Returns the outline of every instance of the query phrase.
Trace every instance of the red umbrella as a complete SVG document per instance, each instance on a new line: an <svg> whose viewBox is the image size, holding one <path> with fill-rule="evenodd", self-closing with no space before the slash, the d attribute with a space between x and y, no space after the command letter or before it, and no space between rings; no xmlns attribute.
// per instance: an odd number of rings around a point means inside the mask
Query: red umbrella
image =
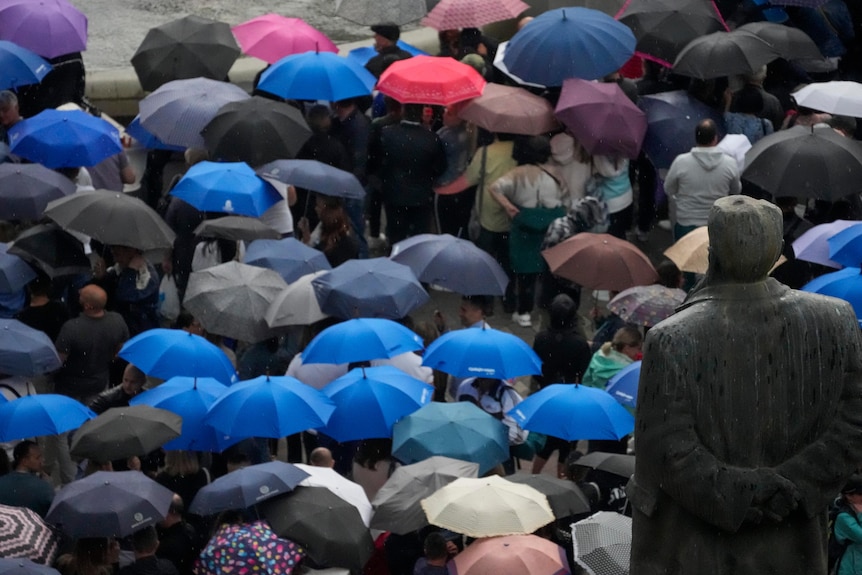
<svg viewBox="0 0 862 575"><path fill-rule="evenodd" d="M379 91L402 103L413 103L446 106L481 95L486 83L480 74L473 68L450 57L415 56L411 58L392 63L381 76L377 85Z"/></svg>
<svg viewBox="0 0 862 575"><path fill-rule="evenodd" d="M338 47L323 33L299 18L289 18L276 14L265 14L233 27L232 31L244 53L272 64L286 56L310 51L338 53Z"/></svg>
<svg viewBox="0 0 862 575"><path fill-rule="evenodd" d="M647 119L645 114L630 100L616 83L604 83L572 78L564 81L560 97L555 112L557 117L582 144L590 154L632 158L637 158L647 130Z"/></svg>
<svg viewBox="0 0 862 575"><path fill-rule="evenodd" d="M523 88L506 86L492 83L487 85L481 96L472 100L463 107L458 114L461 119L471 122L489 131L528 135L536 135L556 131L560 126L555 118L553 108L547 100L531 93Z"/></svg>
<svg viewBox="0 0 862 575"><path fill-rule="evenodd" d="M478 28L491 23L514 18L531 7L520 0L441 0L428 14L421 22L421 24L438 30L469 28Z"/></svg>
<svg viewBox="0 0 862 575"><path fill-rule="evenodd" d="M553 274L571 281L590 289L620 291L638 285L646 285L654 283L658 278L657 273L649 259L644 253L631 243L606 234L580 233L541 253Z"/></svg>

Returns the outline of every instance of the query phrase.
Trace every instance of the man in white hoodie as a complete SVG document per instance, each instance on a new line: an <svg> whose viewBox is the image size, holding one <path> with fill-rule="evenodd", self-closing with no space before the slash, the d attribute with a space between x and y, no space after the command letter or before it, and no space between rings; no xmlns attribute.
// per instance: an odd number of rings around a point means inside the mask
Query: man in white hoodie
<svg viewBox="0 0 862 575"><path fill-rule="evenodd" d="M712 119L705 119L698 124L695 131L696 146L689 152L677 156L671 165L663 186L671 203L671 211L674 221L674 240L679 239L697 227L706 225L712 205L717 199L733 194L739 194L741 187L739 171L736 161L717 147L719 140L717 126Z"/></svg>

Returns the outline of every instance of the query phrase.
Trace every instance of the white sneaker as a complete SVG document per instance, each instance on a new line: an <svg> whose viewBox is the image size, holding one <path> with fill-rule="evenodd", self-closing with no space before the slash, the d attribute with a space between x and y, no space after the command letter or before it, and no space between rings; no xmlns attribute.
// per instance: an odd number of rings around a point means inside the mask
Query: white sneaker
<svg viewBox="0 0 862 575"><path fill-rule="evenodd" d="M520 327L531 327L532 325L531 321L531 317L530 313L520 314L521 315L516 314L518 319L516 321Z"/></svg>

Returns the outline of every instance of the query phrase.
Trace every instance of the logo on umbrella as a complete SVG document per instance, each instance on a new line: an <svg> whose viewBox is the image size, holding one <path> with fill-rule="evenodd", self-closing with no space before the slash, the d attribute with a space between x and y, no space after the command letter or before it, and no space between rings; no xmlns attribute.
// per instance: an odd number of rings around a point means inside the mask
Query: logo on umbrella
<svg viewBox="0 0 862 575"><path fill-rule="evenodd" d="M264 485L260 487L259 490L261 494L267 494L270 492L270 488L268 486Z"/></svg>
<svg viewBox="0 0 862 575"><path fill-rule="evenodd" d="M261 495L256 498L256 502L271 497L280 492L278 488L273 489L265 485L259 486L259 491Z"/></svg>
<svg viewBox="0 0 862 575"><path fill-rule="evenodd" d="M133 515L133 520L136 522L132 524L131 528L134 529L142 525L151 521L151 517L145 517L142 513L138 512Z"/></svg>
<svg viewBox="0 0 862 575"><path fill-rule="evenodd" d="M492 368L472 367L468 367L467 370L472 373L480 373L485 374L491 376L495 376L496 370Z"/></svg>
<svg viewBox="0 0 862 575"><path fill-rule="evenodd" d="M227 201L226 199L224 206L222 207L222 211L230 213L234 212L234 208L230 199L228 199Z"/></svg>

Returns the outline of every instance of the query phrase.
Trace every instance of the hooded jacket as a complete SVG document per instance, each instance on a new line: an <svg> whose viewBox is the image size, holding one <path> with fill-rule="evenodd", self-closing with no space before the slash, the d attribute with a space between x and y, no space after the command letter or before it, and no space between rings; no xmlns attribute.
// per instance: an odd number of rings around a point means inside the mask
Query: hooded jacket
<svg viewBox="0 0 862 575"><path fill-rule="evenodd" d="M703 226L707 224L709 212L715 200L728 195L740 193L741 187L739 171L735 160L718 148L714 147L695 147L689 152L677 156L671 165L664 183L665 190L675 207L676 223L682 226Z"/></svg>
<svg viewBox="0 0 862 575"><path fill-rule="evenodd" d="M552 164L556 167L561 178L565 183L568 190L568 199L564 201L568 205L573 205L579 200L583 199L585 195L585 188L591 174L591 166L589 162L582 162L576 158L576 144L574 139L566 133L559 133L550 139Z"/></svg>

